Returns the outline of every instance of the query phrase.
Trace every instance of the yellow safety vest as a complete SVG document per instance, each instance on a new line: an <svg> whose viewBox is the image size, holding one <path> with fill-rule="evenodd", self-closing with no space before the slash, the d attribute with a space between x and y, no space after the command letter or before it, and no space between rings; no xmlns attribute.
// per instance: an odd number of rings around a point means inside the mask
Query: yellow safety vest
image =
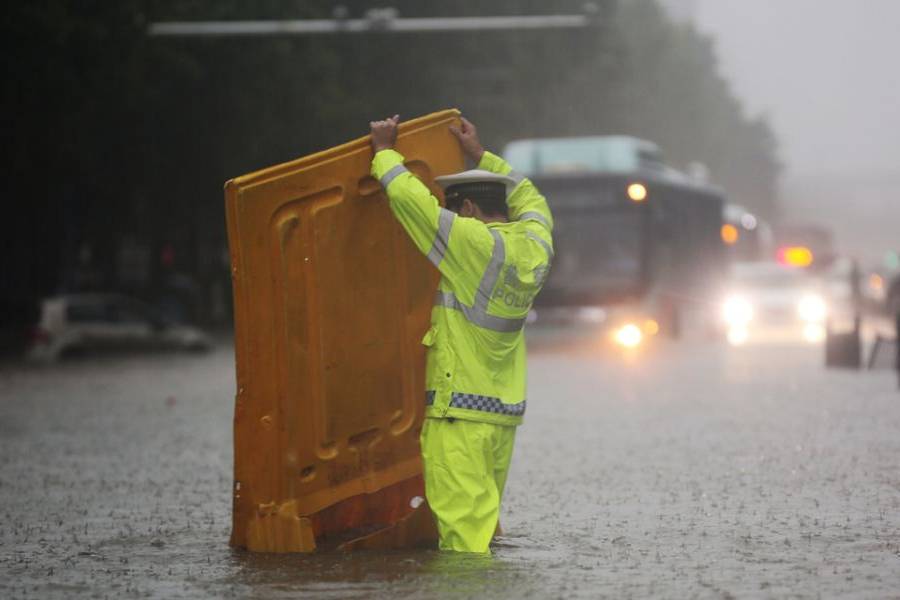
<svg viewBox="0 0 900 600"><path fill-rule="evenodd" d="M371 170L387 192L391 210L417 246L439 270L442 275L435 299L430 328L421 342L428 347L426 375L426 417L450 417L506 425L520 425L526 408L526 356L524 325L534 299L546 280L553 255L552 233L553 219L545 199L528 179L515 172L502 158L486 151L477 168L512 177L517 184L507 198L510 222L486 224L474 218L465 218L443 208L425 185L403 165L404 157L394 150L382 150L375 155Z"/></svg>

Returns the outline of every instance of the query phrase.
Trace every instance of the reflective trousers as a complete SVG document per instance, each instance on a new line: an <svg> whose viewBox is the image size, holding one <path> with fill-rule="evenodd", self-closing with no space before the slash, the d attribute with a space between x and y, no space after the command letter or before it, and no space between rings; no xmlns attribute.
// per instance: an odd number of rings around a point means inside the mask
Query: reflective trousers
<svg viewBox="0 0 900 600"><path fill-rule="evenodd" d="M513 451L516 427L447 418L426 418L421 432L421 444L424 467L426 498L435 517L440 537L440 549L461 552L488 553L490 543L498 524L501 500Z"/></svg>

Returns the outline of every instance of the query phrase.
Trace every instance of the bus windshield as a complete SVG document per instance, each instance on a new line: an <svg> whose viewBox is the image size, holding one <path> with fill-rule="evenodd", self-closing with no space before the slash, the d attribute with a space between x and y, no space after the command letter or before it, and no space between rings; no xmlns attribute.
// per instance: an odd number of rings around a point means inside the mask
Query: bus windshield
<svg viewBox="0 0 900 600"><path fill-rule="evenodd" d="M595 185L591 187L558 186L542 184L542 189L552 206L555 224L554 238L556 250L554 265L545 289L549 300L560 301L563 297L578 303L600 301L607 297L634 294L643 279L642 250L642 214L636 207L617 198L613 187Z"/></svg>

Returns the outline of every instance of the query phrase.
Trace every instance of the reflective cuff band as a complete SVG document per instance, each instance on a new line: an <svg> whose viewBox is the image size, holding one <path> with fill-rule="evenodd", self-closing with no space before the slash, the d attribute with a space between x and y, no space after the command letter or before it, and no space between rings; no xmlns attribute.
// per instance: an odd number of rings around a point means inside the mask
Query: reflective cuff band
<svg viewBox="0 0 900 600"><path fill-rule="evenodd" d="M451 397L450 407L457 408L480 411L488 413L512 416L523 416L526 409L527 401L523 401L515 404L508 404L504 403L498 398L483 396L479 395L458 393L454 392Z"/></svg>
<svg viewBox="0 0 900 600"><path fill-rule="evenodd" d="M381 177L380 181L383 188L387 189L388 185L399 175L403 173L408 172L407 168L402 164L398 164L392 168L386 173Z"/></svg>
<svg viewBox="0 0 900 600"><path fill-rule="evenodd" d="M450 233L456 214L451 211L442 208L439 215L438 228L432 246L427 255L428 260L438 267L447 251Z"/></svg>
<svg viewBox="0 0 900 600"><path fill-rule="evenodd" d="M537 212L532 211L521 214L517 219L519 221L530 220L534 220L540 223L549 230L551 230L551 226L549 222L545 216Z"/></svg>
<svg viewBox="0 0 900 600"><path fill-rule="evenodd" d="M548 259L552 259L554 255L553 249L548 242L536 234L530 231L527 231L525 236L539 243L544 249L548 257Z"/></svg>
<svg viewBox="0 0 900 600"><path fill-rule="evenodd" d="M524 175L515 170L511 170L507 175L514 180L516 187L525 179Z"/></svg>
<svg viewBox="0 0 900 600"><path fill-rule="evenodd" d="M461 303L452 292L443 292L439 290L435 296L434 305L462 312L466 319L474 325L495 331L504 333L508 333L520 331L525 325L525 318L510 318L500 317L488 314L484 311L480 311L476 308L467 306Z"/></svg>

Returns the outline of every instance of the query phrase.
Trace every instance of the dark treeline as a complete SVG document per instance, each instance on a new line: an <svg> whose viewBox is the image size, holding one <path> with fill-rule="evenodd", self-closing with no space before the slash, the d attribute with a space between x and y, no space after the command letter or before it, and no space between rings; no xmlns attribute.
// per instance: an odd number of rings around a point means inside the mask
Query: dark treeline
<svg viewBox="0 0 900 600"><path fill-rule="evenodd" d="M334 2L123 0L117 2L39 0L11 4L2 25L7 71L4 81L4 133L9 147L2 280L4 299L24 299L72 289L122 289L157 301L174 294L189 318L228 321L227 306L221 306L228 294L222 185L228 178L366 134L368 120L398 112L407 118L455 105L479 125L489 146L496 149L515 137L625 133L657 141L675 167L702 161L733 200L773 216L778 165L774 138L766 121L747 117L718 72L712 42L689 27L670 23L653 0L599 1L598 26L585 30L205 39L148 38L144 33L149 22L171 20L330 18ZM400 16L580 13L583 3L563 0L437 2L433 0L393 0ZM343 2L351 17L362 17L371 4L361 1Z"/></svg>

